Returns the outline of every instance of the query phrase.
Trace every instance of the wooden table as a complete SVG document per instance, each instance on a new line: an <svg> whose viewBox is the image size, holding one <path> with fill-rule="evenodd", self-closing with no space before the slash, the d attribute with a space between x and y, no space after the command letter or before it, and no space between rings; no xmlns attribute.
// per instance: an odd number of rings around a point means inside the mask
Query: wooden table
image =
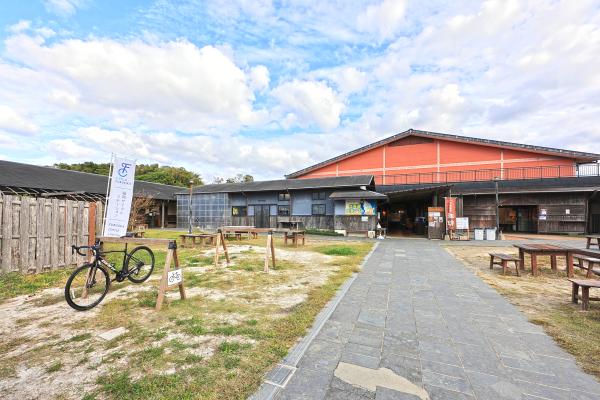
<svg viewBox="0 0 600 400"><path fill-rule="evenodd" d="M596 297L589 297L589 288L600 288L600 281L587 279L583 280L575 279L569 279L572 283L572 302L577 304L579 299L583 300L582 301L582 310L589 310L589 301L600 301L600 298ZM579 289L581 286L581 297L579 294Z"/></svg>
<svg viewBox="0 0 600 400"><path fill-rule="evenodd" d="M551 267L555 272L557 269L557 257L562 256L566 258L567 274L569 278L573 278L573 256L579 249L559 245L547 244L516 244L513 245L519 249L520 269L524 269L524 257L525 253L530 254L531 258L532 275L538 275L537 256L551 256Z"/></svg>
<svg viewBox="0 0 600 400"><path fill-rule="evenodd" d="M224 235L231 234L235 235L236 239L241 240L241 234L247 234L249 239L252 238L257 238L258 233L266 233L274 231L272 228L257 228L253 226L225 226L220 229Z"/></svg>
<svg viewBox="0 0 600 400"><path fill-rule="evenodd" d="M586 235L587 242L586 245L586 249L590 249L592 245L596 245L600 250L600 235ZM592 240L596 240L596 244L592 243Z"/></svg>
<svg viewBox="0 0 600 400"><path fill-rule="evenodd" d="M302 241L302 245L305 245L305 231L303 230L287 230L285 231L284 232L284 244L287 245L288 243L288 239L290 239L295 248L296 247L297 247L299 239L303 240Z"/></svg>
<svg viewBox="0 0 600 400"><path fill-rule="evenodd" d="M208 240L208 245L213 245L216 234L204 233L199 233L197 234L182 234L178 236L181 238L181 243L182 247L186 246L187 241L188 237L192 242L192 246L196 245L197 243L196 239L200 239L200 246L204 246Z"/></svg>

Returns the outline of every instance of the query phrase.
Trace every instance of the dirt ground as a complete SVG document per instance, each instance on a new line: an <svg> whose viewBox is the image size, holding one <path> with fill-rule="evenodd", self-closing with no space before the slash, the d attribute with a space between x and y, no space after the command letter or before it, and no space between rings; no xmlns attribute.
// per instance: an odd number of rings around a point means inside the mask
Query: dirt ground
<svg viewBox="0 0 600 400"><path fill-rule="evenodd" d="M212 357L216 352L253 346L261 324L265 321L287 315L292 309L305 301L311 290L327 282L329 276L340 269L339 261L346 257L326 255L310 249L276 249L277 267L266 274L262 272L265 248L251 245L229 245L229 251L232 261L228 268L211 265L214 250L203 251L189 257L180 257L184 266L187 300L179 301L177 289L169 292L166 307L158 314L154 309L160 273L155 272L148 281L140 285L114 283L108 295L100 305L87 312L76 312L64 302L63 287L53 287L34 294L15 297L0 303L0 392L3 399L43 399L56 398L73 399L105 397L105 393L96 390L101 377L120 369L127 370L132 380L145 374L164 375L175 374ZM125 333L113 340L104 340L98 335L116 328L124 328Z"/></svg>
<svg viewBox="0 0 600 400"><path fill-rule="evenodd" d="M504 275L500 266L489 269L490 252L517 254L514 247L446 246L446 250L460 260L477 275L494 288L527 315L530 321L543 326L548 334L552 336L561 346L574 355L584 369L600 378L600 303L592 301L589 312L580 311L580 305L571 304L571 283L567 280L564 257L558 259L558 273L551 270L549 257L538 257L538 264L541 268L541 275L535 277L531 275L530 260L526 255L525 262L526 269L518 278L510 262L510 274ZM575 272L579 278L585 279L585 274L575 267Z"/></svg>

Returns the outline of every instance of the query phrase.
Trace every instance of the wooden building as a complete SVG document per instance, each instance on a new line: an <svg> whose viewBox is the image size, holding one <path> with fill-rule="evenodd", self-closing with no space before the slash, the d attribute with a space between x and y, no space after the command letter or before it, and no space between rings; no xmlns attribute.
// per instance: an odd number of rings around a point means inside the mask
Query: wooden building
<svg viewBox="0 0 600 400"><path fill-rule="evenodd" d="M261 227L281 228L299 226L310 229L333 230L344 230L352 232L362 232L375 229L377 222L377 208L379 203L388 198L384 195L374 192L374 178L370 174L353 176L320 178L297 180L291 179L238 183L205 185L194 188L191 195L184 191L177 193L177 224L178 228L197 227L205 229L215 229L227 225L247 225Z"/></svg>
<svg viewBox="0 0 600 400"><path fill-rule="evenodd" d="M458 196L458 215L469 217L471 228L490 228L496 226L496 183L498 188L500 228L505 231L528 232L567 232L571 233L600 232L600 200L596 193L600 188L600 170L598 162L600 155L591 153L415 130L410 130L401 133L287 175L291 179L313 179L317 177L338 177L367 174L374 175L376 191L387 194L389 200L380 206L382 223L387 225L389 229L423 234L427 229L427 208L444 205L444 197Z"/></svg>
<svg viewBox="0 0 600 400"><path fill-rule="evenodd" d="M0 160L0 196L4 194L21 196L88 201L105 201L108 180L107 176L33 165ZM174 194L184 188L174 186L136 180L134 186L134 196L153 199L145 210L145 222L151 227L176 227L176 202Z"/></svg>

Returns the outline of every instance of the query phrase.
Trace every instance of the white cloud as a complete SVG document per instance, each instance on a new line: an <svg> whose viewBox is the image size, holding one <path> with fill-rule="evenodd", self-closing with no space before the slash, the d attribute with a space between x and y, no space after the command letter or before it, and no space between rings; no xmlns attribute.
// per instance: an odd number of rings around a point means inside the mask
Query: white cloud
<svg viewBox="0 0 600 400"><path fill-rule="evenodd" d="M406 5L406 0L383 0L380 4L374 5L369 5L357 18L357 27L360 31L378 34L379 38L384 39L388 39L392 38L404 20Z"/></svg>
<svg viewBox="0 0 600 400"><path fill-rule="evenodd" d="M336 84L341 94L345 96L363 91L366 87L368 83L367 73L354 67L345 67L336 71L332 74L331 78Z"/></svg>
<svg viewBox="0 0 600 400"><path fill-rule="evenodd" d="M269 71L264 65L259 65L250 69L249 80L251 89L258 91L263 91L269 87L270 80L270 76Z"/></svg>
<svg viewBox="0 0 600 400"><path fill-rule="evenodd" d="M139 41L121 42L109 39L65 40L48 46L41 37L20 34L9 37L5 42L7 55L13 60L25 65L29 74L35 74L39 80L53 80L54 84L44 97L59 106L68 104L72 113L84 115L134 125L140 123L158 129L178 129L186 131L210 130L216 127L251 125L263 118L264 113L253 109L254 93L250 86L263 87L268 84L268 69L257 67L250 70L250 77L219 49L209 46L199 48L186 40L151 43ZM26 72L17 68L6 66L12 71L4 78L8 80ZM39 97L43 88L37 87L31 97Z"/></svg>
<svg viewBox="0 0 600 400"><path fill-rule="evenodd" d="M326 131L336 128L340 122L340 116L345 107L343 102L339 99L337 95L331 88L321 81L306 81L295 80L281 84L272 91L272 95L279 100L284 109L290 110L298 120L301 126L307 127L315 123L322 129Z"/></svg>
<svg viewBox="0 0 600 400"><path fill-rule="evenodd" d="M23 135L30 135L36 133L39 129L37 125L31 122L26 118L21 115L13 109L7 106L0 105L0 130L11 132Z"/></svg>
<svg viewBox="0 0 600 400"><path fill-rule="evenodd" d="M7 30L12 33L19 33L23 31L28 30L31 26L31 21L27 20L21 20L16 23L16 24L9 26Z"/></svg>
<svg viewBox="0 0 600 400"><path fill-rule="evenodd" d="M57 15L67 17L73 14L87 2L87 0L45 0L44 3L46 10Z"/></svg>

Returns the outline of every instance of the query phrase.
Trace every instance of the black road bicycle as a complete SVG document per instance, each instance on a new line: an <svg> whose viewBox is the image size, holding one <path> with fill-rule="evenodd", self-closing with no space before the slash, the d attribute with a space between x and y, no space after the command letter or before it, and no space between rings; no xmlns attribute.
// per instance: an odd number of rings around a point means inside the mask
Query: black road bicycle
<svg viewBox="0 0 600 400"><path fill-rule="evenodd" d="M91 250L94 261L83 264L74 271L67 281L65 288L65 298L68 304L73 308L80 311L88 310L98 305L105 297L112 281L122 282L127 279L134 283L141 283L149 278L154 268L155 260L152 250L145 246L138 246L128 252L126 243L124 250L102 251L98 240L93 246L78 246L72 245L72 253L76 252L80 255L87 256L86 250ZM123 265L120 271L114 265L107 261L106 255L110 253L123 253ZM111 281L109 270L117 275Z"/></svg>

